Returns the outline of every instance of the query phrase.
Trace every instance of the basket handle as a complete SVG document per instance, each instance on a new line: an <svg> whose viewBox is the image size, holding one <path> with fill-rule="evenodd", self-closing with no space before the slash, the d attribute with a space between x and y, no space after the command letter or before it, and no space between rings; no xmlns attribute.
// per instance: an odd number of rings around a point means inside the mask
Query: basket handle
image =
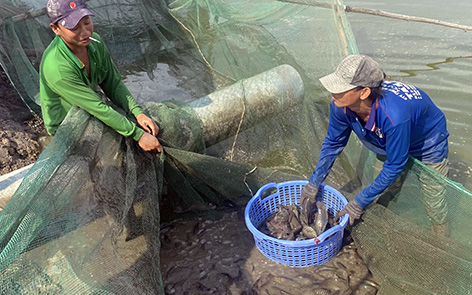
<svg viewBox="0 0 472 295"><path fill-rule="evenodd" d="M264 185L260 188L259 189L256 194L256 196L261 196L264 191L270 188L275 188L277 187L277 183L271 182L273 183L268 183Z"/></svg>
<svg viewBox="0 0 472 295"><path fill-rule="evenodd" d="M318 244L324 242L327 238L339 231L344 230L344 227L339 224L338 224L322 233L318 237L314 239L317 245Z"/></svg>
<svg viewBox="0 0 472 295"><path fill-rule="evenodd" d="M316 238L315 239L316 244L322 243L323 242L329 237L339 231L344 230L345 226L346 226L349 219L349 214L346 213L345 215L340 218L340 223L331 228L327 230L321 234Z"/></svg>

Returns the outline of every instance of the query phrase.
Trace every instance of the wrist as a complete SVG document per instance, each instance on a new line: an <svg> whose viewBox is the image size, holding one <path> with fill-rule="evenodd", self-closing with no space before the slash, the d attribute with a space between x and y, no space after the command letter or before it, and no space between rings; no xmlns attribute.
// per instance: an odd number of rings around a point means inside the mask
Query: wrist
<svg viewBox="0 0 472 295"><path fill-rule="evenodd" d="M144 114L144 113L143 109L139 106L134 107L136 108L131 109L131 113L133 114L136 119L139 115Z"/></svg>
<svg viewBox="0 0 472 295"><path fill-rule="evenodd" d="M139 141L142 136L143 136L144 132L144 130L138 127L138 126L134 127L136 128L134 133L132 137L134 141Z"/></svg>
<svg viewBox="0 0 472 295"><path fill-rule="evenodd" d="M352 208L356 210L357 211L363 211L364 209L365 208L358 204L358 203L354 198L351 202L351 204Z"/></svg>
<svg viewBox="0 0 472 295"><path fill-rule="evenodd" d="M319 178L315 176L315 172L313 172L313 173L308 180L308 184L309 183L315 187L319 187L321 183L321 181L319 181Z"/></svg>
<svg viewBox="0 0 472 295"><path fill-rule="evenodd" d="M137 113L135 116L136 120L140 120L137 118L142 117L142 115L145 115L144 112L140 111L142 112Z"/></svg>
<svg viewBox="0 0 472 295"><path fill-rule="evenodd" d="M356 202L356 206L357 205L363 208L367 207L370 203L370 202L365 200L365 198L364 198L359 194L352 200Z"/></svg>
<svg viewBox="0 0 472 295"><path fill-rule="evenodd" d="M318 189L319 187L315 185L314 184L309 182L307 185L311 191L312 190L315 191L316 194L318 191Z"/></svg>

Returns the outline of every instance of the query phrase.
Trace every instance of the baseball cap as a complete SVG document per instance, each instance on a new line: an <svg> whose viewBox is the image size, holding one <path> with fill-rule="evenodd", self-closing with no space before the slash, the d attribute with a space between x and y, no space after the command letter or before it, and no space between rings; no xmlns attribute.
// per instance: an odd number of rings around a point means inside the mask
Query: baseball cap
<svg viewBox="0 0 472 295"><path fill-rule="evenodd" d="M86 5L83 0L49 0L47 4L47 12L50 19L52 23L56 24L57 23L63 26L68 29L73 29L79 22L83 17L88 15L93 16L94 14Z"/></svg>
<svg viewBox="0 0 472 295"><path fill-rule="evenodd" d="M319 79L323 86L331 93L342 93L360 86L365 87L377 87L381 84L385 77L385 74L378 63L368 56L364 55L349 55L339 64L334 73L330 74Z"/></svg>

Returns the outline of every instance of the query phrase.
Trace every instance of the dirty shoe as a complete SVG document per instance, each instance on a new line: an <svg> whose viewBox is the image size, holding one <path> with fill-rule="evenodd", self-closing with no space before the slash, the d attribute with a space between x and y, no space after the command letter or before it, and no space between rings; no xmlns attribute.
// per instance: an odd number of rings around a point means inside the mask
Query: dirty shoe
<svg viewBox="0 0 472 295"><path fill-rule="evenodd" d="M445 223L440 225L436 224L432 224L432 232L436 234L442 235L446 237L449 237L449 223L447 222Z"/></svg>

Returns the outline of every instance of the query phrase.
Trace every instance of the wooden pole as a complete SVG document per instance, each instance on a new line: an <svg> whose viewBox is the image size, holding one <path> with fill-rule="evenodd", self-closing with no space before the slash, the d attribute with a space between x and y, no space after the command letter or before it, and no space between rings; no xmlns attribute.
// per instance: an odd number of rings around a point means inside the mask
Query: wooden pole
<svg viewBox="0 0 472 295"><path fill-rule="evenodd" d="M413 16L404 15L395 13L385 12L387 11L369 9L349 6L344 5L344 9L346 12L350 12L363 14L367 14L409 21L421 22L444 26L454 28L461 29L465 31L472 31L472 26L461 25L444 21L428 18ZM19 14L11 17L15 23L16 22L21 21L30 17L34 18L40 16L47 14L46 8L41 8L43 9L34 10ZM304 5L331 8L334 6L328 3L323 3L318 1L308 0L277 0L277 1ZM0 26L4 20L0 18ZM85 0L86 2L91 0Z"/></svg>
<svg viewBox="0 0 472 295"><path fill-rule="evenodd" d="M375 15L385 17L404 20L409 21L422 22L427 23L444 26L454 28L461 29L465 31L469 31L472 30L472 26L461 25L444 21L428 18L413 16L404 15L395 13L392 13L380 10L376 10L360 8L357 7L345 6L345 11L350 12Z"/></svg>
<svg viewBox="0 0 472 295"><path fill-rule="evenodd" d="M367 9L363 8L348 6L344 5L344 11L349 12L373 15L384 17L409 21L421 22L444 26L459 29L466 31L472 31L472 26L461 25L444 21L428 18L392 13L380 10ZM298 4L312 6L328 8L332 8L334 6L332 4L326 3L310 0L276 0L281 2Z"/></svg>

